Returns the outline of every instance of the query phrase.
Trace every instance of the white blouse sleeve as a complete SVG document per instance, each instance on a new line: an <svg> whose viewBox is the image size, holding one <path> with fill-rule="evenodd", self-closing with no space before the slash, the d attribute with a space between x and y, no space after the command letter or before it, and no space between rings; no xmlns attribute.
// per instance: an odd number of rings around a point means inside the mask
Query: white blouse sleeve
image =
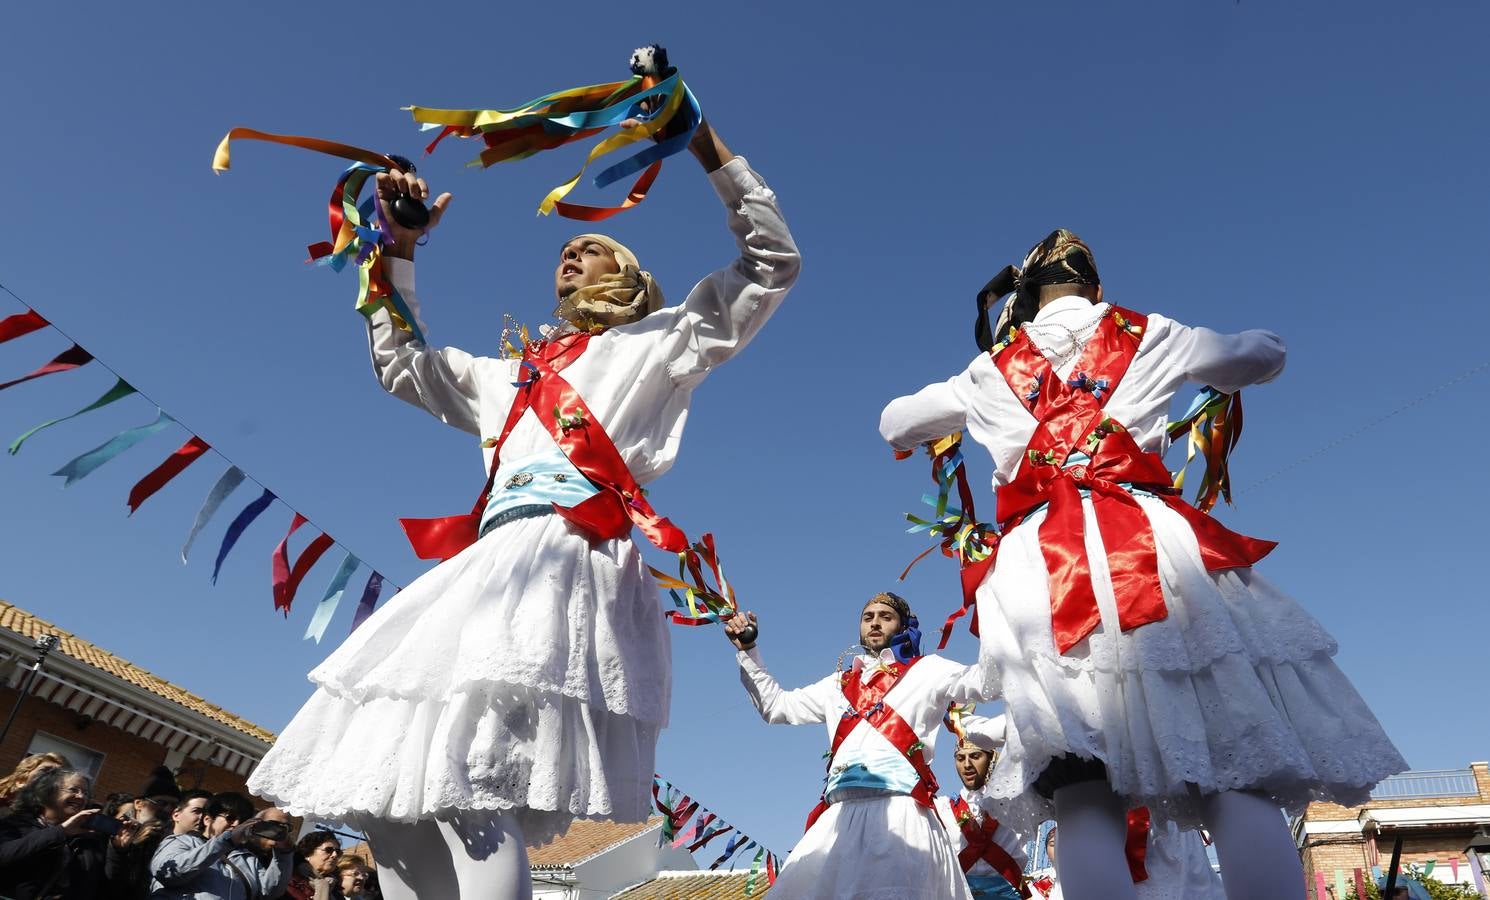
<svg viewBox="0 0 1490 900"><path fill-rule="evenodd" d="M1282 372L1286 359L1286 348L1280 336L1265 330L1249 330L1234 334L1222 334L1207 328L1186 326L1172 322L1163 349L1165 355L1183 370L1187 380L1211 386L1224 393L1232 393L1246 386L1272 381Z"/></svg>
<svg viewBox="0 0 1490 900"><path fill-rule="evenodd" d="M969 373L965 372L949 380L929 385L914 394L892 400L882 412L879 426L882 437L896 450L911 450L926 442L935 440L964 428L966 423L967 407L964 399L969 393Z"/></svg>
<svg viewBox="0 0 1490 900"><path fill-rule="evenodd" d="M790 724L795 725L821 723L825 722L834 697L838 691L837 676L829 676L813 684L794 690L784 690L765 668L756 649L737 652L742 682L761 718L769 724Z"/></svg>
<svg viewBox="0 0 1490 900"><path fill-rule="evenodd" d="M728 223L740 252L738 260L708 276L692 290L677 312L677 321L669 330L665 343L668 372L674 381L691 388L716 366L732 357L755 336L796 281L800 268L800 257L774 194L739 156L708 176L728 211Z"/></svg>
<svg viewBox="0 0 1490 900"><path fill-rule="evenodd" d="M395 327L387 310L379 310L368 318L369 347L374 370L383 386L390 394L427 411L442 421L464 431L479 435L479 369L486 360L455 348L433 348L416 339L411 332ZM414 264L410 261L386 257L384 264L388 276L407 304L422 332L425 328L414 291Z"/></svg>

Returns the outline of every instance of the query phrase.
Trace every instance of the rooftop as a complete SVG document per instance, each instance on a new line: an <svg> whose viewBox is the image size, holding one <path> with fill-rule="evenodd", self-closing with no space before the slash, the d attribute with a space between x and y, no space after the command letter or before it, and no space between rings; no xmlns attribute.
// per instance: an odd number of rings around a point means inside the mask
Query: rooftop
<svg viewBox="0 0 1490 900"><path fill-rule="evenodd" d="M746 898L745 890L749 875L748 871L707 871L703 872L660 872L656 878L614 894L614 900L733 900ZM768 894L770 888L766 881L765 872L760 872L749 900L756 900Z"/></svg>
<svg viewBox="0 0 1490 900"><path fill-rule="evenodd" d="M275 734L233 714L189 691L112 654L96 645L5 601L0 601L0 627L34 640L46 634L56 634L61 640L57 652L122 680L148 692L265 743L273 743Z"/></svg>
<svg viewBox="0 0 1490 900"><path fill-rule="evenodd" d="M1400 773L1382 780L1370 794L1372 800L1397 800L1423 798L1476 797L1479 791L1472 768L1445 770L1416 770Z"/></svg>
<svg viewBox="0 0 1490 900"><path fill-rule="evenodd" d="M576 819L565 833L547 844L528 848L529 868L566 868L578 865L626 841L661 827L664 819L660 816L652 816L647 821L639 823L618 823L604 820Z"/></svg>

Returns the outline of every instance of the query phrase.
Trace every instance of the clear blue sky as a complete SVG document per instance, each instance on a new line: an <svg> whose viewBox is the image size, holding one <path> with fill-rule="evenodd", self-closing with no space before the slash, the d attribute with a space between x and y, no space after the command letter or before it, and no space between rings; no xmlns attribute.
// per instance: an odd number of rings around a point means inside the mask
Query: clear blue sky
<svg viewBox="0 0 1490 900"><path fill-rule="evenodd" d="M885 401L961 369L971 357L970 297L986 278L1058 224L1093 244L1112 300L1218 328L1271 327L1289 340L1290 367L1276 384L1247 392L1247 434L1235 460L1240 506L1222 514L1237 529L1282 541L1264 569L1326 623L1343 645L1339 658L1416 768L1455 767L1485 757L1483 478L1465 466L1490 435L1477 409L1487 371L1254 489L1260 479L1490 357L1484 339L1489 71L1482 60L1490 13L1484 3L1288 3L1170 0L1161 3L893 4L610 5L468 4L21 5L8 11L0 77L8 124L0 155L6 188L0 279L204 437L396 582L421 573L394 518L459 511L482 479L471 439L384 395L369 371L353 278L301 265L306 243L325 239L324 203L339 164L289 149L244 144L229 175L213 177L209 156L230 125L315 134L413 155L424 144L400 105L506 106L551 89L621 77L631 47L658 39L668 45L719 131L778 191L805 257L802 281L758 341L699 390L679 465L657 485L656 504L691 531L714 530L745 603L760 612L764 656L784 684L801 684L831 671L863 598L886 587L923 544L901 521L929 484L923 461L895 463L875 432ZM208 586L211 556L240 493L181 567L176 550L222 462L204 459L127 520L125 492L185 438L168 430L66 492L49 471L153 412L137 398L53 429L1 464L0 595L272 729L281 727L310 691L302 676L347 632L349 602L321 647L299 640L336 558L312 572L288 623L272 610L268 559L290 516L278 506L247 533L215 589ZM434 341L494 352L503 311L536 324L549 313L554 252L576 223L532 216L540 196L578 164L574 153L481 171L461 167L476 150L461 143L421 164L433 185L457 194L446 223L420 255L420 289ZM766 728L749 707L723 636L707 628L674 630L675 699L657 768L712 809L784 854L821 786L822 728ZM646 205L612 223L675 298L733 254L716 199L691 158L671 162ZM93 367L0 393L0 438L86 404L112 383ZM957 604L953 567L933 558L900 589L930 621ZM25 373L66 346L45 332L0 347L0 375ZM948 652L970 662L976 644L960 633ZM970 465L984 484L989 460L974 451ZM954 784L945 741L936 767Z"/></svg>

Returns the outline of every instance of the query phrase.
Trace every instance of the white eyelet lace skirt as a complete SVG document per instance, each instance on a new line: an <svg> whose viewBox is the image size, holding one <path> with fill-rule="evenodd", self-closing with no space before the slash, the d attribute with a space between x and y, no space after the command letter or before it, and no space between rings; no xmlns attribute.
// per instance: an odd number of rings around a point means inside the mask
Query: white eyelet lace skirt
<svg viewBox="0 0 1490 900"><path fill-rule="evenodd" d="M318 687L249 779L250 791L298 815L340 818L355 812L395 821L413 821L461 808L515 811L530 842L561 832L574 816L641 822L649 812L657 735L666 722L670 690L670 643L656 588L630 538L592 545L555 514L505 524L414 581L378 610L309 676Z"/></svg>
<svg viewBox="0 0 1490 900"><path fill-rule="evenodd" d="M1038 539L1041 512L1011 531L1000 544L997 564L977 591L982 660L1001 676L1009 717L1008 742L985 790L1007 803L1014 827L1027 832L1053 815L1053 806L1029 789L1051 761L1069 754L1102 760L1114 790L1134 805L1148 805L1156 819L1199 827L1198 794L1242 789L1260 792L1291 812L1316 799L1357 806L1380 779L1408 768L1370 709L1332 659L1337 647L1328 632L1298 605L1249 568L1212 574L1203 568L1194 534L1181 517L1155 498L1137 496L1155 531L1168 617L1124 633L1119 630L1106 556L1090 499L1084 500L1087 550L1103 624L1065 656L1056 652L1052 632L1047 570Z"/></svg>

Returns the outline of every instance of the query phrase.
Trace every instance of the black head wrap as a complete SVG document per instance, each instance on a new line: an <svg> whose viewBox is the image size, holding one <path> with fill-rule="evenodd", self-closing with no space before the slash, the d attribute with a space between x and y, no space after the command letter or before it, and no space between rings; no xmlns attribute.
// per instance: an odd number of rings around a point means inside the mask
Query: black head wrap
<svg viewBox="0 0 1490 900"><path fill-rule="evenodd" d="M1073 233L1065 229L1056 229L1026 254L1023 267L1007 266L985 285L976 295L977 315L975 326L975 339L981 352L988 352L1013 329L1033 319L1039 307L1038 287L1043 285L1066 284L1099 285L1100 281L1090 248ZM1013 293L994 326L990 324L989 308L1000 299Z"/></svg>

